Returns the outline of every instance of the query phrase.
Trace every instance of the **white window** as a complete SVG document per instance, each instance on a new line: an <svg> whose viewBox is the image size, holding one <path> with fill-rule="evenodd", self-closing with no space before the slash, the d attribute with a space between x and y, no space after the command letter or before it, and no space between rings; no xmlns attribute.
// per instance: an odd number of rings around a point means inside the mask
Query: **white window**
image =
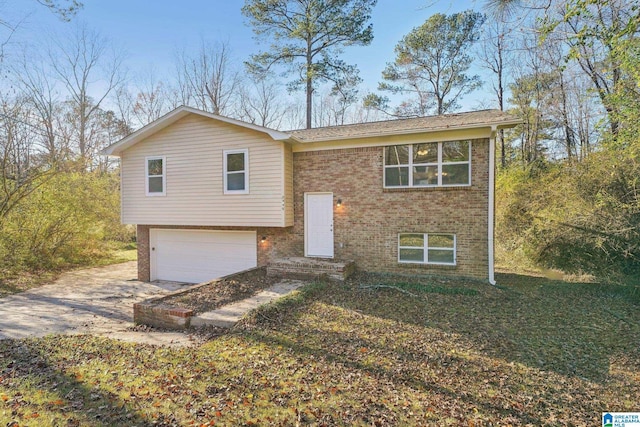
<svg viewBox="0 0 640 427"><path fill-rule="evenodd" d="M248 153L248 149L243 149L241 150L225 150L223 153L223 164L224 190L224 194L249 194L249 175L248 166L249 162Z"/></svg>
<svg viewBox="0 0 640 427"><path fill-rule="evenodd" d="M409 145L388 146L384 148L384 188L411 187L466 186L470 185L470 171L471 141L448 141L442 142L424 143Z"/></svg>
<svg viewBox="0 0 640 427"><path fill-rule="evenodd" d="M442 265L456 265L456 234L437 234L415 233L401 233L398 239L398 262L403 263L435 264Z"/></svg>
<svg viewBox="0 0 640 427"><path fill-rule="evenodd" d="M145 165L146 185L146 196L165 196L166 192L166 158L163 156L156 156L152 157L146 157Z"/></svg>

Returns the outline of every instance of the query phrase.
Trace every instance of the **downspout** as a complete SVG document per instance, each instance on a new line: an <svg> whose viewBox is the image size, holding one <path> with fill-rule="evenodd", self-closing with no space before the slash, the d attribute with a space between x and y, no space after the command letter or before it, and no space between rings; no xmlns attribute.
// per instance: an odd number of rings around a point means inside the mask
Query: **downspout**
<svg viewBox="0 0 640 427"><path fill-rule="evenodd" d="M496 141L497 125L492 125L489 144L490 145L489 162L488 215L488 269L489 283L496 286L494 266L494 229L495 225L494 221L495 199L495 147Z"/></svg>

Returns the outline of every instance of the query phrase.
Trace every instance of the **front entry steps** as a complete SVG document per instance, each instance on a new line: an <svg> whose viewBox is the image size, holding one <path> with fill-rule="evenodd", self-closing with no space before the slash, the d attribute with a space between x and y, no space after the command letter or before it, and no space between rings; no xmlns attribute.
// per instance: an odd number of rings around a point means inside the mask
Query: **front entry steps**
<svg viewBox="0 0 640 427"><path fill-rule="evenodd" d="M325 277L334 280L343 281L351 275L355 270L355 262L350 260L342 261L327 259L299 257L289 257L273 260L267 267L267 276L280 276L290 278L303 279Z"/></svg>

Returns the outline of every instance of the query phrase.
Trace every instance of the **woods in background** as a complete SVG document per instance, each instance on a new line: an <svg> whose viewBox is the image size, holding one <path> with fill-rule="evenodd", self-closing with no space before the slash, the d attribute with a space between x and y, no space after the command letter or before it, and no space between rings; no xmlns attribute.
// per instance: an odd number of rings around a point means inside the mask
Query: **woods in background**
<svg viewBox="0 0 640 427"><path fill-rule="evenodd" d="M68 21L66 33L44 38L42 42L1 56L0 126L0 268L49 267L96 257L109 239L131 240L131 230L119 225L118 165L100 154L101 149L182 104L280 130L334 125L459 111L463 95L482 87L489 95L478 108L498 108L520 117L524 122L509 133L498 133L496 231L499 262L510 267L543 267L613 279L640 277L640 203L638 196L640 141L640 45L638 41L640 6L636 0L488 0L485 10L428 17L423 25L406 31L381 74L380 93L363 93L357 68L339 59L349 44L367 45L376 34L369 21L375 0L341 0L340 4L365 10L360 16L350 13L349 29L327 24L324 28L291 29L294 35L325 37L316 50L289 49L286 36L268 27L280 23L274 13L310 10L318 14L335 3L311 0L279 0L274 11L258 0L247 0L243 10L270 49L249 58L237 58L228 43L203 39L196 51L180 50L175 54L174 69L162 76L146 71L127 71L125 55L105 37L78 22L73 14L82 5L76 1L40 1ZM325 16L340 20L343 9L333 10ZM286 91L304 88L302 99Z"/></svg>
<svg viewBox="0 0 640 427"><path fill-rule="evenodd" d="M572 273L587 273L605 280L640 280L640 201L638 196L640 133L639 113L640 103L640 46L638 38L639 12L638 3L618 0L594 1L554 1L547 8L537 8L535 2L505 2L529 14L536 31L522 41L511 81L507 80L509 110L523 119L523 124L507 135L501 148L503 160L497 183L497 243L506 265L527 264L531 266L553 268ZM494 44L493 59L498 47Z"/></svg>

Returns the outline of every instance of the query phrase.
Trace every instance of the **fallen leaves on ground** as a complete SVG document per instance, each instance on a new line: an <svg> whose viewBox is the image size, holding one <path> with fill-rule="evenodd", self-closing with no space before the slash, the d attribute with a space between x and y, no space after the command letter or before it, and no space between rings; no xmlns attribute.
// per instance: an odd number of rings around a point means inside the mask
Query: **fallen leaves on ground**
<svg viewBox="0 0 640 427"><path fill-rule="evenodd" d="M168 298L163 298L163 304L171 305L182 308L192 309L195 313L200 313L213 310L224 305L247 298L271 286L281 280L281 278L266 275L266 267L251 270L238 274L200 286L195 287L194 289Z"/></svg>
<svg viewBox="0 0 640 427"><path fill-rule="evenodd" d="M41 426L205 426L209 425L282 426L310 425L324 426L461 425L465 426L548 425L598 425L602 411L634 411L640 398L640 317L636 305L620 297L615 288L594 284L572 284L522 276L502 276L501 288L474 282L428 279L399 279L392 276L359 275L347 283L316 283L285 299L255 311L230 333L214 338L198 348L182 349L130 344L87 336L53 336L40 339L0 341L0 425ZM413 295L393 289L398 284Z"/></svg>

